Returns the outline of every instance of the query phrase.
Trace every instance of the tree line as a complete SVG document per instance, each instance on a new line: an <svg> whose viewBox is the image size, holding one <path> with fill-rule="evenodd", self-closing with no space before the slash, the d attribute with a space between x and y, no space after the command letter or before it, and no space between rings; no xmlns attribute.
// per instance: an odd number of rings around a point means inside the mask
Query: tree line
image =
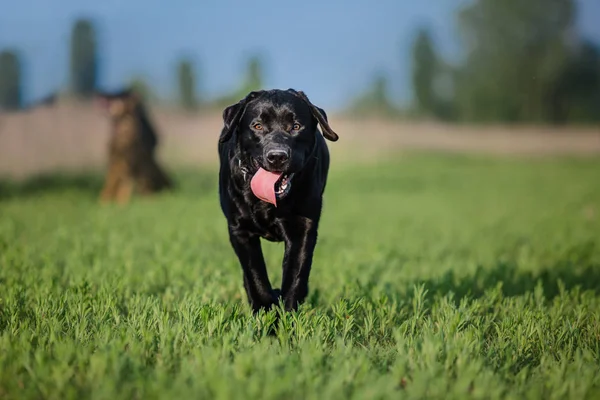
<svg viewBox="0 0 600 400"><path fill-rule="evenodd" d="M357 99L352 106L353 112L374 113L424 119L472 123L540 123L555 124L578 123L595 123L600 121L600 51L597 44L583 37L577 30L575 18L577 9L575 0L477 0L459 11L457 17L463 56L460 62L454 65L441 55L429 30L421 27L416 33L410 56L412 65L412 103L408 109L400 110L392 103L387 77L380 75L375 76L369 90Z"/></svg>
<svg viewBox="0 0 600 400"><path fill-rule="evenodd" d="M464 55L461 65L449 66L437 52L429 32L423 29L419 32L413 46L413 85L415 97L415 111L418 115L440 119L482 123L491 122L524 122L562 124L567 123L587 123L600 121L600 52L598 46L580 35L575 27L576 5L575 0L479 0L460 12L458 17Z"/></svg>
<svg viewBox="0 0 600 400"><path fill-rule="evenodd" d="M80 19L75 22L72 28L70 41L69 84L66 92L69 96L81 100L91 99L98 88L99 66L99 59L97 38L93 22L88 19ZM23 96L23 63L18 51L14 49L6 49L0 52L0 110L14 111L26 108ZM175 73L176 102L181 108L191 111L197 110L204 103L204 99L197 93L197 67L191 58L183 57L178 61ZM249 91L260 89L263 85L263 69L261 58L257 56L251 56L247 62L247 70L244 82L240 88L233 93L212 101L210 105L217 104L222 105L232 103ZM142 97L150 101L158 99L146 80L138 76L131 79L129 83Z"/></svg>
<svg viewBox="0 0 600 400"><path fill-rule="evenodd" d="M352 106L354 110L366 113L372 112L392 116L398 115L447 121L485 123L506 122L522 123L587 123L600 121L600 51L597 45L578 34L575 23L576 7L575 0L477 0L459 11L457 16L463 55L460 63L454 64L444 59L436 47L431 32L423 28L416 33L411 53L413 99L409 108L402 110L391 101L388 78L382 74L376 75L370 89L355 100ZM244 82L238 90L211 102L197 93L198 68L190 58L182 58L175 69L177 103L186 110L195 110L203 104L222 105L235 102L249 91L263 88L263 66L260 57L252 57L247 62ZM80 20L74 24L71 37L69 93L80 98L89 98L97 87L98 71L97 41L92 21ZM23 107L22 88L22 67L18 52L9 49L0 52L0 109L15 110ZM142 78L136 78L130 83L147 98L153 98L152 88Z"/></svg>

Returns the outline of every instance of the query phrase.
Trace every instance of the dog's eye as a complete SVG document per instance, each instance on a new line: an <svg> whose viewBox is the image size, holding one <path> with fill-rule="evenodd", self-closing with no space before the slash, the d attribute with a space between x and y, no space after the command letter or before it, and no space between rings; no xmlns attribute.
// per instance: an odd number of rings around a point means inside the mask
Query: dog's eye
<svg viewBox="0 0 600 400"><path fill-rule="evenodd" d="M299 123L294 123L292 129L292 130L297 131L301 129L301 127Z"/></svg>
<svg viewBox="0 0 600 400"><path fill-rule="evenodd" d="M263 130L263 125L260 123L255 123L253 126L254 129L259 130Z"/></svg>

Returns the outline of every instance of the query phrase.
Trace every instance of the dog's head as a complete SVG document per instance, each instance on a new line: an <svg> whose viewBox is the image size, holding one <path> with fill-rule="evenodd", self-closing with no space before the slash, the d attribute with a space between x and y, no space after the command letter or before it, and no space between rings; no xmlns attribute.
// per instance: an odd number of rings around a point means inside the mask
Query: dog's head
<svg viewBox="0 0 600 400"><path fill-rule="evenodd" d="M109 92L97 91L95 94L95 98L100 107L107 112L110 117L114 119L119 118L127 114L136 112L140 105L140 99L136 92L131 89L126 89L114 92Z"/></svg>
<svg viewBox="0 0 600 400"><path fill-rule="evenodd" d="M320 133L316 125L320 125L325 138L331 141L338 141L338 136L329 125L325 111L311 103L304 93L293 89L283 90L255 91L249 94L239 102L226 108L223 112L224 125L219 139L221 143L228 141L236 131L239 147L246 157L252 160L253 166L258 169L260 167L268 171L289 175L297 172L303 168L315 148L317 137Z"/></svg>

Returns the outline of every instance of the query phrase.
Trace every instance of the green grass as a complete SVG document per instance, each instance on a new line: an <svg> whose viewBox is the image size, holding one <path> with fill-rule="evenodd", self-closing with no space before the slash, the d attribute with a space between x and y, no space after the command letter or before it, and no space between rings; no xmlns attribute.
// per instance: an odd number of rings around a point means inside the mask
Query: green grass
<svg viewBox="0 0 600 400"><path fill-rule="evenodd" d="M333 163L314 263L308 301L298 313L283 315L275 338L266 334L274 313L252 317L244 297L240 267L229 244L216 193L216 170L179 173L180 192L136 201L128 207L101 207L96 204L97 178L46 177L25 185L0 184L0 399L300 399L425 398L600 399L600 161L487 159L428 155L412 155L363 167ZM279 287L282 245L263 243L273 285Z"/></svg>

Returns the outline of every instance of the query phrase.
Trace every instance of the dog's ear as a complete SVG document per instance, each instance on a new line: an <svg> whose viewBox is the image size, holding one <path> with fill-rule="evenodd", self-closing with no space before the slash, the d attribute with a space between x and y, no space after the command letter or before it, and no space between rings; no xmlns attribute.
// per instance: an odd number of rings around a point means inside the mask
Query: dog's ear
<svg viewBox="0 0 600 400"><path fill-rule="evenodd" d="M123 94L125 98L126 97L133 99L131 100L140 101L141 99L140 93L135 89L133 88L128 88Z"/></svg>
<svg viewBox="0 0 600 400"><path fill-rule="evenodd" d="M229 106L225 108L222 115L224 124L219 138L219 142L223 143L229 140L236 128L244 108L245 108L245 99L244 99L233 105Z"/></svg>
<svg viewBox="0 0 600 400"><path fill-rule="evenodd" d="M130 99L136 102L136 103L140 103L144 100L142 96L142 95L138 89L132 86L128 86L118 93L118 96L123 98L126 99Z"/></svg>
<svg viewBox="0 0 600 400"><path fill-rule="evenodd" d="M122 92L122 99L135 108L139 108L143 107L143 100L141 95L136 89L132 88L127 88L126 90Z"/></svg>
<svg viewBox="0 0 600 400"><path fill-rule="evenodd" d="M99 108L103 109L107 109L110 103L110 98L104 93L100 92L96 91L98 92L95 92L93 98L95 103Z"/></svg>
<svg viewBox="0 0 600 400"><path fill-rule="evenodd" d="M222 115L224 124L219 139L219 143L227 142L233 134L239 122L245 111L246 106L248 102L256 98L263 91L253 91L248 94L245 98L241 100L237 103L229 106L225 108Z"/></svg>
<svg viewBox="0 0 600 400"><path fill-rule="evenodd" d="M287 89L291 92L306 102L309 106L311 110L312 114L316 119L321 127L323 131L323 136L327 139L334 142L340 138L334 130L329 126L327 115L325 111L321 108L315 105L311 102L303 91L297 91L293 89Z"/></svg>

